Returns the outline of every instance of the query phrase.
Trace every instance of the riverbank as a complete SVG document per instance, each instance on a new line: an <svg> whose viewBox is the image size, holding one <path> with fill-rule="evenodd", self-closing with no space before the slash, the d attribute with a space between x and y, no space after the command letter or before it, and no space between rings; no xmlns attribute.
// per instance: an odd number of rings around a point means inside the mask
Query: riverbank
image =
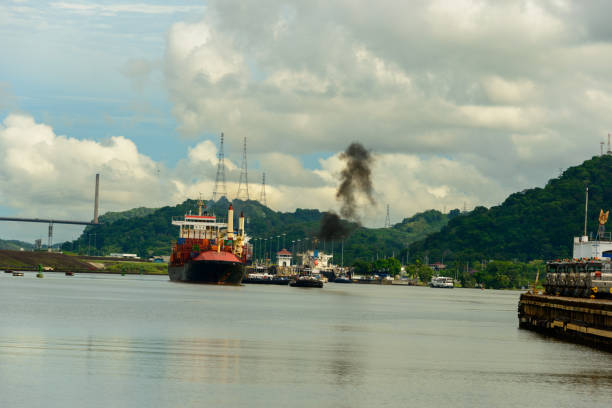
<svg viewBox="0 0 612 408"><path fill-rule="evenodd" d="M167 264L163 263L149 262L141 260L131 260L127 261L115 258L89 257L82 257L60 253L37 251L20 251L0 250L0 270L8 270L39 271L39 266L45 271L88 273L139 274L154 275L167 275Z"/></svg>

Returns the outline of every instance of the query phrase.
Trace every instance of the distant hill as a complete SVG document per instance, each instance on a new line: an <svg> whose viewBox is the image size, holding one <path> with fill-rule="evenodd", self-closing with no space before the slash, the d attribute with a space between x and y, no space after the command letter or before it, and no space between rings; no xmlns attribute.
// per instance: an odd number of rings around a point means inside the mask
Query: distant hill
<svg viewBox="0 0 612 408"><path fill-rule="evenodd" d="M612 205L612 156L607 156L595 157L577 166L569 168L558 178L549 180L544 188L532 188L510 195L501 205L490 208L478 207L468 214L454 218L438 232L410 245L409 252L411 259L422 259L426 254L431 261L440 260L445 253L445 259L465 260L511 260L516 259L522 261L571 257L573 237L584 233L585 187L589 188L588 233L596 234L600 209L608 210Z"/></svg>
<svg viewBox="0 0 612 408"><path fill-rule="evenodd" d="M181 204L156 209L140 208L124 212L108 213L100 217L103 224L86 227L80 238L73 242L63 244L62 249L86 253L89 245L94 243L89 234L95 234L95 245L99 253L106 254L113 252L126 253L137 253L141 256L169 254L171 243L177 239L178 228L171 225L171 219L191 212L195 214L197 210L197 201L187 200ZM298 245L312 247L323 213L315 209L297 209L293 212L277 212L253 200L246 201L233 200L236 218L242 210L245 214L247 232L251 237L261 239L256 242L258 252L261 251L263 238L267 238L266 246L274 252L285 243L285 247L290 250ZM349 265L356 258L368 259L399 254L410 243L442 228L452 216L431 210L413 216L390 228L371 229L352 225L355 229L353 233L344 243L344 262ZM222 218L226 217L229 201L223 198L215 202L209 201L207 210ZM333 247L336 263L341 261L342 242L335 242ZM328 242L320 242L318 246L330 253L332 243Z"/></svg>
<svg viewBox="0 0 612 408"><path fill-rule="evenodd" d="M15 240L4 240L0 239L0 250L13 250L17 251L21 249L22 248L25 250L30 250L33 248L33 244L21 241Z"/></svg>
<svg viewBox="0 0 612 408"><path fill-rule="evenodd" d="M143 217L147 215L151 214L157 210L156 208L139 207L130 210L118 212L108 212L100 216L99 217L99 223L112 223L119 220L132 218L137 217Z"/></svg>

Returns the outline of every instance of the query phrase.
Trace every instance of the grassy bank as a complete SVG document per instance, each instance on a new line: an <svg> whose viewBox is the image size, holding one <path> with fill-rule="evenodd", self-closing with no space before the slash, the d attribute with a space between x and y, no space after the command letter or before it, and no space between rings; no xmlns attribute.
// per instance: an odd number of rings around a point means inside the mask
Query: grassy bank
<svg viewBox="0 0 612 408"><path fill-rule="evenodd" d="M119 261L107 261L103 262L104 268L99 272L112 273L139 274L156 275L168 275L168 268L167 264L163 263L137 262Z"/></svg>
<svg viewBox="0 0 612 408"><path fill-rule="evenodd" d="M89 263L81 260L79 258L59 253L32 251L22 251L0 250L0 269L38 270L38 266L51 268L58 271L96 271L95 267Z"/></svg>
<svg viewBox="0 0 612 408"><path fill-rule="evenodd" d="M86 272L116 273L158 275L167 275L167 264L163 263L155 263L143 261L134 261L110 260L102 258L89 259L67 254L32 251L20 251L0 250L0 270L4 269L19 270L29 270L34 271L38 270L39 265L43 268L51 268L55 271Z"/></svg>

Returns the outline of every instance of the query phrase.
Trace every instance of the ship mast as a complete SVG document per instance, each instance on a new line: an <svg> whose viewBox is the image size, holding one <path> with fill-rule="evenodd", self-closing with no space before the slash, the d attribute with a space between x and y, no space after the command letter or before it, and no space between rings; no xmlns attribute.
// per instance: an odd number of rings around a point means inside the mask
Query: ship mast
<svg viewBox="0 0 612 408"><path fill-rule="evenodd" d="M197 202L198 210L198 215L201 216L202 216L202 207L204 207L205 206L203 201L200 195L200 197Z"/></svg>

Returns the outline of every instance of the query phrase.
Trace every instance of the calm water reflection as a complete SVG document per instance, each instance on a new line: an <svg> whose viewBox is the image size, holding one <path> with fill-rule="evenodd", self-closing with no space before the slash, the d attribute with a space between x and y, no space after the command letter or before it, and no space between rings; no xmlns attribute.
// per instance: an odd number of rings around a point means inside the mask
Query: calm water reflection
<svg viewBox="0 0 612 408"><path fill-rule="evenodd" d="M170 283L164 277L89 275L71 277L47 272L42 280L27 272L23 279L0 273L0 406L94 407L261 406L325 407L420 406L485 407L548 406L608 406L612 383L611 355L584 347L556 341L517 329L516 311L518 292L506 292L329 284L323 290L257 285L227 288Z"/></svg>

